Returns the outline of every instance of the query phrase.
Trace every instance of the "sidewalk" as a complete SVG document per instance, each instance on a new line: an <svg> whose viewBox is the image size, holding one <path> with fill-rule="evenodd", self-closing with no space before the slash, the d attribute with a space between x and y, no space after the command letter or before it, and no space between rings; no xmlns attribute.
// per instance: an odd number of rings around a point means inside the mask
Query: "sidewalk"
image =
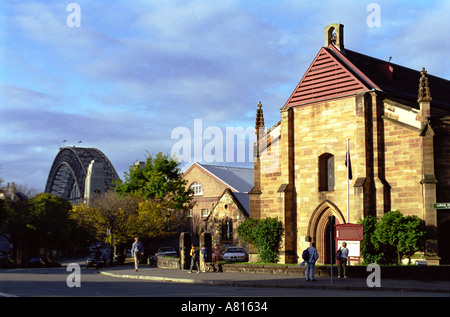
<svg viewBox="0 0 450 317"><path fill-rule="evenodd" d="M194 271L190 274L187 270L164 269L155 267L141 266L136 273L133 265L126 264L121 266L116 266L100 270L101 274L122 278L141 279L152 281L212 285L219 285L249 287L286 288L336 289L349 290L386 291L415 292L424 292L447 293L450 297L450 281L428 281L406 280L384 279L381 276L381 287L377 288L371 288L367 286L365 278L355 278L339 279L334 276L331 284L331 277L316 277L316 282L306 281L304 276L266 274L246 273L230 273L214 272L198 273Z"/></svg>

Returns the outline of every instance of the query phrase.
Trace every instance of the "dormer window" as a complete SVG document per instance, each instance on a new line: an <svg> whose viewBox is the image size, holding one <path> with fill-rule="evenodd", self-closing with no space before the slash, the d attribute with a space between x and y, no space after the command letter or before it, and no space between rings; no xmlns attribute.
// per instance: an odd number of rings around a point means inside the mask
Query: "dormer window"
<svg viewBox="0 0 450 317"><path fill-rule="evenodd" d="M194 196L199 196L203 195L203 190L201 184L197 182L194 182L190 187L190 189L192 189L194 193Z"/></svg>

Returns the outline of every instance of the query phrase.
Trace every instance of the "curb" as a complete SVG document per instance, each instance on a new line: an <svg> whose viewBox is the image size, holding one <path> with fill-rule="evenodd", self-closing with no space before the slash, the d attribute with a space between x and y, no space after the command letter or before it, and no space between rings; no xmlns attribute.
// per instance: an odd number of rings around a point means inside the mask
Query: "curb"
<svg viewBox="0 0 450 317"><path fill-rule="evenodd" d="M310 284L306 285L287 285L279 284L251 283L239 281L216 281L196 279L174 278L155 276L138 275L120 274L102 271L98 273L105 275L120 278L137 279L161 282L192 284L216 286L252 287L253 288L279 288L318 289L341 290L377 291L394 292L419 292L442 293L449 293L449 290L437 289L409 288L381 287L376 287L372 288L368 287L353 286L319 285Z"/></svg>

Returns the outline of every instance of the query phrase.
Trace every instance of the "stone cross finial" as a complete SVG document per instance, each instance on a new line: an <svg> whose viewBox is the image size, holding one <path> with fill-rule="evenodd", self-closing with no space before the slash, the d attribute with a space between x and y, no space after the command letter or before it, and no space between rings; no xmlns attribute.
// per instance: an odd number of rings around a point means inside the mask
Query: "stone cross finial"
<svg viewBox="0 0 450 317"><path fill-rule="evenodd" d="M428 82L427 72L423 66L421 73L421 77L419 81L418 100L418 102L426 101L430 101L432 100L431 96L431 92L429 87Z"/></svg>
<svg viewBox="0 0 450 317"><path fill-rule="evenodd" d="M262 105L260 101L259 100L258 107L256 117L255 129L260 129L258 128L264 127L264 118L263 114Z"/></svg>

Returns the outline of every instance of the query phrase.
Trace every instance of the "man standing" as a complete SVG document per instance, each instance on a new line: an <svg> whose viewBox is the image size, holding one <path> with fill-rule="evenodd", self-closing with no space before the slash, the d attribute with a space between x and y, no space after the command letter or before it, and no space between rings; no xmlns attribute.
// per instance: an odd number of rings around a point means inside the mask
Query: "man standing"
<svg viewBox="0 0 450 317"><path fill-rule="evenodd" d="M346 242L343 242L341 247L338 252L340 253L337 260L338 260L338 278L345 277L343 278L347 278L346 273L346 269L348 257L349 250L346 247ZM343 272L343 276L342 277L341 272Z"/></svg>
<svg viewBox="0 0 450 317"><path fill-rule="evenodd" d="M191 260L190 271L187 273L192 273L192 270L195 264L197 268L197 273L200 273L199 254L199 247L198 249L193 243L190 252Z"/></svg>
<svg viewBox="0 0 450 317"><path fill-rule="evenodd" d="M132 245L131 252L134 259L135 267L135 271L138 272L138 266L141 256L141 255L143 252L143 247L141 242L140 242L138 237L135 237L135 241Z"/></svg>
<svg viewBox="0 0 450 317"><path fill-rule="evenodd" d="M306 272L306 281L316 281L314 277L315 264L317 260L319 257L317 250L315 247L315 242L312 242L310 247L307 249L309 256L309 257L307 261Z"/></svg>

